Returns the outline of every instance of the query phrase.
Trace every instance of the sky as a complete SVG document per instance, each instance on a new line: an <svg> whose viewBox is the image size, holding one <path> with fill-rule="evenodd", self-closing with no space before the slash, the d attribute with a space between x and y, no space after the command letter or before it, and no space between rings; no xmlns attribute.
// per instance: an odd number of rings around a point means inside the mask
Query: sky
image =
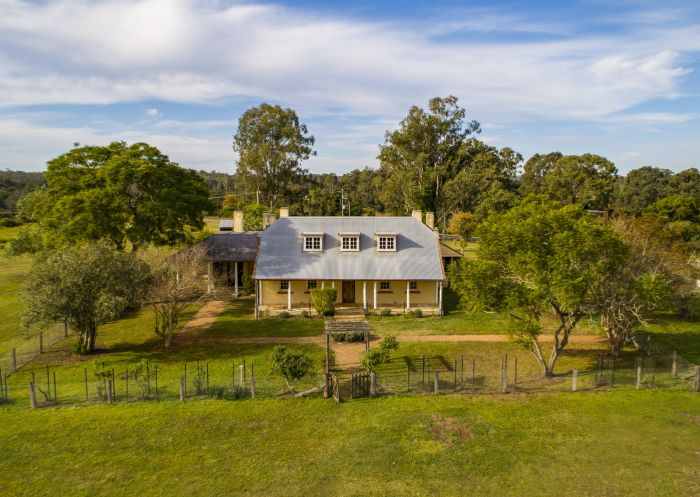
<svg viewBox="0 0 700 497"><path fill-rule="evenodd" d="M317 155L303 165L312 172L343 172L378 164L376 157L387 130L394 130L413 104L424 108L431 97L455 95L469 117L482 123L481 139L496 147L509 146L526 157L558 150L565 154L596 153L610 158L622 173L646 164L678 171L700 165L700 1L550 1L357 1L241 2L218 0L0 0L0 169L44 170L48 160L69 150L74 144L101 145L116 140L150 143L185 167L234 173L236 160L231 141L242 112L265 101L293 108L315 137Z"/></svg>

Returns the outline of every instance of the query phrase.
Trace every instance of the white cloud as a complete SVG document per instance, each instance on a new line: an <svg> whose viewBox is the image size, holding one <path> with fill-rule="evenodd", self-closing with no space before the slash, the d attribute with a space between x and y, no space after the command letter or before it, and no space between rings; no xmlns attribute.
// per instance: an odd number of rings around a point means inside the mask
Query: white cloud
<svg viewBox="0 0 700 497"><path fill-rule="evenodd" d="M419 30L395 24L315 16L299 10L267 5L227 4L214 1L174 0L142 0L116 1L61 0L45 3L28 3L17 0L0 0L0 106L52 103L106 103L158 99L182 102L203 102L234 96L252 96L286 102L309 115L335 109L352 114L401 114L410 104L421 103L433 95L457 94L473 115L572 118L600 117L657 98L675 98L679 80L687 71L679 51L700 49L698 26L680 26L676 29L655 31L652 25L644 35L601 35L530 43L436 42L432 36L451 32L495 30L548 32L547 26L492 12L462 12L463 17L429 23Z"/></svg>

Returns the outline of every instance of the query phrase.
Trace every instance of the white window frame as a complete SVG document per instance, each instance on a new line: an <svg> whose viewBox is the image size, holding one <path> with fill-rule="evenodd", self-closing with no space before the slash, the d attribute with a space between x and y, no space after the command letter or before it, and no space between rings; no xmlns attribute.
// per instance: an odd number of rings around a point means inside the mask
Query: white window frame
<svg viewBox="0 0 700 497"><path fill-rule="evenodd" d="M309 235L304 235L303 246L303 250L306 252L319 252L323 251L323 235L317 234Z"/></svg>
<svg viewBox="0 0 700 497"><path fill-rule="evenodd" d="M307 280L307 290L310 290L318 288L317 280Z"/></svg>
<svg viewBox="0 0 700 497"><path fill-rule="evenodd" d="M377 235L377 251L384 252L392 252L396 251L396 235Z"/></svg>
<svg viewBox="0 0 700 497"><path fill-rule="evenodd" d="M355 235L341 235L341 239L340 250L343 251L355 252L359 251L360 243L359 236Z"/></svg>
<svg viewBox="0 0 700 497"><path fill-rule="evenodd" d="M287 291L289 288L289 280L280 280L279 285L280 283L280 291Z"/></svg>
<svg viewBox="0 0 700 497"><path fill-rule="evenodd" d="M379 290L382 291L390 291L391 289L391 282L389 281L380 281Z"/></svg>
<svg viewBox="0 0 700 497"><path fill-rule="evenodd" d="M412 291L417 291L418 289L418 282L416 281L409 281L409 290Z"/></svg>

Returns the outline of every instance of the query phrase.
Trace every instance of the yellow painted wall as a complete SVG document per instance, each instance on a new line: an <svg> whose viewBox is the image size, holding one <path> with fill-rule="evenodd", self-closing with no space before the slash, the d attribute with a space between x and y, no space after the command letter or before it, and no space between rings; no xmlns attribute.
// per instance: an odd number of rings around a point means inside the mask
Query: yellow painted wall
<svg viewBox="0 0 700 497"><path fill-rule="evenodd" d="M379 282L377 282L377 302L378 306L387 305L401 307L405 305L406 297L406 281L390 281L391 288L389 292L383 292L379 290ZM411 291L410 297L411 305L419 306L437 306L436 281L418 281L418 291ZM276 280L263 280L262 285L262 297L261 305L287 306L287 290L280 290L280 283ZM296 281L290 281L292 292L292 307L308 306L311 296L307 289L307 280ZM355 281L355 304L363 304L363 281ZM367 281L367 302L369 307L373 307L373 281ZM342 304L342 281L335 281L335 287L337 291L336 303ZM325 281L325 287L332 287L332 281ZM317 280L317 287L321 288L321 281Z"/></svg>

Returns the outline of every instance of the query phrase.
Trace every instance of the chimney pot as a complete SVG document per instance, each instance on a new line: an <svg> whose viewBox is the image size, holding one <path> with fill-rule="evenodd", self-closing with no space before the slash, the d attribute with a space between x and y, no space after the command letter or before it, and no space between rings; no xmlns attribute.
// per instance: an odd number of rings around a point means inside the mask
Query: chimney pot
<svg viewBox="0 0 700 497"><path fill-rule="evenodd" d="M279 213L279 217L282 218L289 217L289 208L287 207L281 207Z"/></svg>
<svg viewBox="0 0 700 497"><path fill-rule="evenodd" d="M432 230L436 229L435 228L435 217L433 212L427 212L426 214L426 218L425 222L426 226Z"/></svg>
<svg viewBox="0 0 700 497"><path fill-rule="evenodd" d="M411 215L412 215L413 218L422 223L422 211L420 210L413 210Z"/></svg>

